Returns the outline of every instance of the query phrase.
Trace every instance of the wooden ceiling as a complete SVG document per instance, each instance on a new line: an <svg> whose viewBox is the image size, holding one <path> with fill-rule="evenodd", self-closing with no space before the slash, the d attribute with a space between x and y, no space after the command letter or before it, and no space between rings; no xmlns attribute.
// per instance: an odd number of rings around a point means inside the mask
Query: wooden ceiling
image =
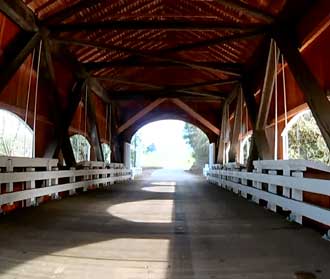
<svg viewBox="0 0 330 279"><path fill-rule="evenodd" d="M254 0L246 1L232 0L228 1L220 0L98 0L24 0L25 4L35 13L41 24L49 28L53 40L64 45L75 58L84 65L92 77L99 80L112 99L148 98L172 96L196 99L210 98L218 103L230 93L240 77L242 68L251 58L259 46L268 25L272 23L285 4L285 0Z"/></svg>

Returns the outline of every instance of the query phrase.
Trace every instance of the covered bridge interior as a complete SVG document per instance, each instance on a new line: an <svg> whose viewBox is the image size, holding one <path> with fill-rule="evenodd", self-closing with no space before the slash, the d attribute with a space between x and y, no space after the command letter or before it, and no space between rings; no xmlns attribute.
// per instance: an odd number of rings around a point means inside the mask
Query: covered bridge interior
<svg viewBox="0 0 330 279"><path fill-rule="evenodd" d="M330 167L324 164L301 160L288 160L282 135L291 119L306 109L310 109L328 150L330 146L329 90L330 86L330 2L325 0L107 0L0 0L0 109L17 114L33 131L33 158L0 157L1 213L6 214L18 208L29 207L54 199L128 180L132 177L126 163L130 140L137 130L148 123L163 119L179 119L195 125L205 132L210 141L210 162L205 174L208 181L249 199L296 222L322 232L325 239L330 239ZM322 246L319 260L324 272L317 275L313 263L309 262L307 271L291 271L291 267L306 264L304 256L290 263L290 268L277 273L276 268L260 272L244 266L240 275L228 269L223 277L216 277L218 265L204 266L203 259L196 264L195 275L184 260L175 258L173 270L162 277L156 271L155 278L291 278L288 274L295 274L296 278L329 278L329 269L321 259L329 258L330 251L327 243L315 240L316 236L303 231L297 243L308 241L306 251L313 253ZM194 203L189 190L211 198L213 194L225 203L233 202L236 210L241 210L241 203L224 191L222 196L209 184L210 193L205 190L195 190L189 186L173 197L180 212L175 211L175 219L189 213L180 199L187 193L189 202ZM74 134L85 135L91 146L90 162L77 163L69 138ZM174 224L174 235L182 233L189 236L173 240L184 246L182 258L189 244L190 234L189 224ZM26 217L37 213L27 210L27 215L14 215L18 228L5 229L2 236L18 233L20 222L30 222ZM84 201L97 204L98 196L75 198L72 203L80 206ZM242 159L242 143L251 135L251 144L247 155ZM16 275L7 261L2 266L5 278ZM104 158L103 143L111 147L111 163ZM125 188L114 186L117 191L139 196L125 184ZM97 193L104 193L101 204L112 194L99 189ZM278 253L289 257L290 250L279 249ZM270 224L261 222L258 234ZM147 232L164 228L145 226ZM140 184L135 182L131 189L141 190ZM286 243L294 233L290 232L284 236ZM55 219L59 211L49 208ZM258 213L254 213L253 222L258 223ZM238 251L245 244L241 243L233 248ZM132 278L147 278L130 270L136 274ZM166 181L176 180L169 173ZM72 219L82 217L70 212ZM201 206L215 208L202 201ZM91 264L103 276L102 269ZM284 220L276 219L277 224L285 224ZM41 228L46 228L46 221L41 221ZM280 255L275 267L282 264ZM44 210L40 215L47 219L47 214ZM219 237L221 229L213 228ZM251 213L260 210L250 207ZM9 214L4 222L11 222ZM209 237L201 232L206 242ZM260 236L266 246L267 239ZM260 260L258 252L254 260ZM216 217L209 216L212 223ZM202 222L194 225L202 227ZM91 241L81 241L85 245Z"/></svg>

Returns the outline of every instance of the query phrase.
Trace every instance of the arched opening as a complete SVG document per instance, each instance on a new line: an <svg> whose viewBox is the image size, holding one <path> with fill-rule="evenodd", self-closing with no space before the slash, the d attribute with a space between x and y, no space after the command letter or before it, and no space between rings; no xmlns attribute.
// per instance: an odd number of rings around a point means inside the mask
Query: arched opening
<svg viewBox="0 0 330 279"><path fill-rule="evenodd" d="M76 162L87 161L91 160L90 159L90 150L91 146L87 139L83 136L78 134L76 134L72 136L71 135L70 139Z"/></svg>
<svg viewBox="0 0 330 279"><path fill-rule="evenodd" d="M138 130L131 139L131 167L142 167L146 168L153 167L168 168L191 169L202 169L207 162L208 164L209 140L205 133L195 126L186 122L179 120L161 120L147 124Z"/></svg>
<svg viewBox="0 0 330 279"><path fill-rule="evenodd" d="M330 154L322 135L316 122L310 110L306 110L299 113L291 119L285 128L282 133L283 141L283 159L300 159L320 161L324 163L329 164L330 160Z"/></svg>
<svg viewBox="0 0 330 279"><path fill-rule="evenodd" d="M101 145L104 158L105 163L109 164L111 161L111 150L110 145L106 143L102 143Z"/></svg>
<svg viewBox="0 0 330 279"><path fill-rule="evenodd" d="M0 109L0 155L7 156L32 157L33 147L33 132L31 128L19 117L17 115L6 110Z"/></svg>

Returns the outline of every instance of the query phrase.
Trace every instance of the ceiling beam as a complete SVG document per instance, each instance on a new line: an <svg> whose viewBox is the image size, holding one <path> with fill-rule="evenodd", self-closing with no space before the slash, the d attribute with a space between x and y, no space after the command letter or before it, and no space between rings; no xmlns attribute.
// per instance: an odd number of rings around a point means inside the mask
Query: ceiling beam
<svg viewBox="0 0 330 279"><path fill-rule="evenodd" d="M205 31L219 30L234 31L244 31L262 27L258 24L226 23L227 22L211 21L207 22L205 21L197 22L199 21L166 20L110 20L106 21L89 23L86 22L76 23L59 24L55 25L48 25L49 30L56 32L66 32L87 31L94 32L98 30L152 30L157 29L166 30L183 31L181 30L198 31L202 30Z"/></svg>
<svg viewBox="0 0 330 279"><path fill-rule="evenodd" d="M252 16L263 20L266 22L270 23L274 21L274 16L266 12L240 1L236 0L215 0L215 1L228 8L230 8L236 10L241 13L246 14L248 14Z"/></svg>
<svg viewBox="0 0 330 279"><path fill-rule="evenodd" d="M117 133L120 134L131 126L144 116L153 110L166 100L166 98L160 98L156 100L155 100L145 107L140 111L130 118L123 124L118 128Z"/></svg>
<svg viewBox="0 0 330 279"><path fill-rule="evenodd" d="M35 21L35 17L32 11L20 0L1 0L0 3L0 11L3 13L16 24L21 28L26 31L29 32L37 32L38 30L38 26L37 26Z"/></svg>
<svg viewBox="0 0 330 279"><path fill-rule="evenodd" d="M175 99L170 100L189 115L195 119L210 130L214 133L218 135L220 134L220 130L216 127L210 122L205 118L190 107L187 104L177 98Z"/></svg>
<svg viewBox="0 0 330 279"><path fill-rule="evenodd" d="M192 91L188 91L182 90L183 91L159 90L147 90L141 91L115 91L109 92L108 98L113 101L116 100L136 100L140 99L147 100L153 100L159 98L166 98L170 99L175 98L182 98L195 100L206 101L212 100L217 101L224 100L227 95L219 93L208 93Z"/></svg>
<svg viewBox="0 0 330 279"><path fill-rule="evenodd" d="M106 68L128 68L133 67L154 68L181 67L190 68L186 65L180 64L170 61L144 61L140 59L129 60L131 61L120 60L116 61L116 60L112 61L92 62L87 62L82 64L86 69L88 71L100 70ZM243 65L239 63L233 63L211 62L204 62L186 61L202 67L207 67L214 68L219 70L230 71L235 72L239 74L243 68Z"/></svg>
<svg viewBox="0 0 330 279"><path fill-rule="evenodd" d="M39 33L32 34L27 32L21 31L13 41L6 47L4 51L3 60L0 64L0 94L17 71L40 41L41 37Z"/></svg>
<svg viewBox="0 0 330 279"><path fill-rule="evenodd" d="M55 22L61 22L82 10L93 6L106 1L103 0L81 0L76 3L68 7L64 6L65 7L61 10L51 15L42 21L44 23L42 24L47 24Z"/></svg>
<svg viewBox="0 0 330 279"><path fill-rule="evenodd" d="M213 45L221 44L243 39L245 39L260 35L266 32L266 29L259 29L253 32L242 33L220 37L220 38L208 40L204 40L196 43L192 43L183 45L164 51L160 51L155 54L120 46L112 45L108 43L103 43L80 40L68 39L57 37L53 37L54 41L60 44L70 45L74 45L86 47L92 47L105 50L122 52L126 53L131 54L135 57L142 57L151 58L162 61L166 61L187 66L191 68L202 70L209 70L222 72L222 73L234 76L240 76L240 74L227 70L222 70L212 67L199 65L192 62L182 60L167 58L162 55L183 50L189 50L200 47L207 46L209 47Z"/></svg>
<svg viewBox="0 0 330 279"><path fill-rule="evenodd" d="M208 86L216 86L229 85L239 83L239 79L218 80L214 80L203 82L194 83L185 85L162 86L143 82L139 82L120 78L112 77L103 77L93 76L92 78L94 79L108 81L112 81L115 83L119 83L133 85L142 86L155 89L164 89L177 91L180 90L186 90L190 89L203 87Z"/></svg>

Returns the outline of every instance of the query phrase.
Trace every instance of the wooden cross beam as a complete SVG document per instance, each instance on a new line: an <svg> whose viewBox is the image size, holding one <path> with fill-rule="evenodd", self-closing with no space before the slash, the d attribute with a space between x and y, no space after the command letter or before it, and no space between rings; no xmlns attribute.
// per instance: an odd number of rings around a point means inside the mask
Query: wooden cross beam
<svg viewBox="0 0 330 279"><path fill-rule="evenodd" d="M9 18L25 31L30 32L37 32L39 29L37 25L36 24L35 17L32 11L20 0L1 0L0 3L0 11L2 12Z"/></svg>
<svg viewBox="0 0 330 279"><path fill-rule="evenodd" d="M81 64L86 68L87 71L91 71L100 70L106 68L129 68L133 67L154 68L161 68L176 67L180 67L189 68L187 65L176 63L172 61L158 61L160 60L152 61L144 61L140 59L133 59L128 61L124 60L107 61L97 62L89 62ZM197 66L198 65L202 67L208 67L216 69L226 71L230 71L239 74L244 66L238 63L232 63L210 62L202 62L186 61L187 63L191 62Z"/></svg>
<svg viewBox="0 0 330 279"><path fill-rule="evenodd" d="M256 123L256 130L265 129L267 123L269 112L271 102L272 98L275 79L275 75L277 74L277 66L279 59L279 51L278 51L274 40L271 40L268 57L265 76L263 86L261 93L261 99L257 118Z"/></svg>
<svg viewBox="0 0 330 279"><path fill-rule="evenodd" d="M243 97L242 93L241 86L239 86L234 89L238 91L237 98L236 108L234 116L234 123L233 128L231 132L230 141L229 158L229 162L239 162L239 151L240 153L239 146L239 138L241 130L242 120Z"/></svg>
<svg viewBox="0 0 330 279"><path fill-rule="evenodd" d="M238 11L239 13L248 14L254 17L259 18L269 23L273 22L274 20L274 16L261 10L257 8L252 7L252 6L238 0L215 0L215 1L228 8L230 8Z"/></svg>
<svg viewBox="0 0 330 279"><path fill-rule="evenodd" d="M102 80L114 81L115 83L119 83L132 85L143 86L148 88L159 89L161 90L164 89L175 91L188 90L190 89L203 87L208 86L218 86L236 84L240 81L236 79L220 80L215 80L203 82L194 83L185 85L171 86L161 86L148 83L140 82L129 80L113 77L102 77L94 76L93 79ZM198 94L198 92L195 93Z"/></svg>
<svg viewBox="0 0 330 279"><path fill-rule="evenodd" d="M76 162L72 148L68 136L68 130L74 115L76 109L79 103L81 94L81 84L72 92L73 95L70 94L69 98L69 103L70 105L67 110L64 111L62 107L57 86L56 78L53 63L51 50L48 39L44 36L43 39L44 50L43 52L46 69L41 70L41 74L42 78L46 80L50 85L50 92L49 97L53 105L51 106L52 110L51 111L52 119L54 123L54 135L53 139L49 142L45 150L44 157L53 158L58 158L61 149L66 162L68 166L74 166Z"/></svg>
<svg viewBox="0 0 330 279"><path fill-rule="evenodd" d="M92 47L100 49L112 51L117 51L132 54L134 58L138 57L142 57L151 58L161 61L165 61L169 62L184 65L193 68L201 70L205 70L218 71L230 75L239 77L241 75L239 73L228 70L223 70L211 67L207 65L194 64L194 62L186 61L177 59L173 59L164 57L165 51L161 53L154 54L125 47L118 46L107 43L103 43L87 41L82 40L66 39L61 38L57 37L52 37L53 41L60 44L73 45L88 47ZM210 46L223 43L229 42L229 41L242 39L251 38L251 36L257 36L265 32L260 30L255 32L244 33L226 36L211 40L203 40L202 42L187 44L179 47L183 50L183 49L188 50L204 46ZM170 52L168 48L166 51L166 54L170 53L174 52L178 49L176 47L174 51L172 48Z"/></svg>
<svg viewBox="0 0 330 279"><path fill-rule="evenodd" d="M96 160L99 161L104 161L104 157L101 144L100 137L99 127L98 127L96 114L95 105L92 99L92 95L87 93L87 101L86 98L83 98L84 104L87 108L87 120L91 142L92 145L96 156ZM89 92L89 90L87 87L87 91Z"/></svg>
<svg viewBox="0 0 330 279"><path fill-rule="evenodd" d="M144 108L129 119L123 124L118 128L117 133L120 134L135 123L144 116L153 110L166 100L166 98L160 98L152 102Z"/></svg>
<svg viewBox="0 0 330 279"><path fill-rule="evenodd" d="M262 26L258 24L228 23L224 22L214 21L200 21L202 22L194 21L170 20L151 21L149 20L110 20L104 21L91 23L87 23L83 22L79 23L71 23L52 25L48 25L49 30L53 32L66 32L87 31L94 32L100 30L145 30L154 29L169 30L180 31L184 30L195 31L210 31L214 30L237 31L244 31L254 29Z"/></svg>
<svg viewBox="0 0 330 279"><path fill-rule="evenodd" d="M3 60L0 66L0 73L1 71L0 80L0 94L25 60L32 51L38 44L40 41L41 37L39 33L32 34L21 31L17 36L6 48L4 51Z"/></svg>
<svg viewBox="0 0 330 279"><path fill-rule="evenodd" d="M133 99L154 100L158 98L166 98L170 99L177 98L183 98L191 100L201 100L199 101L208 100L212 100L217 101L225 99L228 94L220 93L208 92L200 91L202 92L183 90L179 90L177 91L164 89L162 90L155 90L121 91L115 91L109 92L108 98L112 100L131 100Z"/></svg>
<svg viewBox="0 0 330 279"><path fill-rule="evenodd" d="M103 2L105 2L105 0L81 0L68 7L64 7L61 11L56 12L41 22L44 24L48 24L54 22L61 22L64 20L77 13L81 10L99 4Z"/></svg>
<svg viewBox="0 0 330 279"><path fill-rule="evenodd" d="M195 119L210 130L217 135L219 135L221 131L205 118L190 107L187 104L180 100L175 98L175 99L170 100L189 115Z"/></svg>
<svg viewBox="0 0 330 279"><path fill-rule="evenodd" d="M278 28L274 30L273 35L281 51L284 55L286 60L293 75L304 96L307 103L316 121L329 150L330 148L330 117L329 119L330 104L325 90L323 89L318 80L314 75L302 57L296 44L294 43L292 34L286 31L279 26Z"/></svg>

